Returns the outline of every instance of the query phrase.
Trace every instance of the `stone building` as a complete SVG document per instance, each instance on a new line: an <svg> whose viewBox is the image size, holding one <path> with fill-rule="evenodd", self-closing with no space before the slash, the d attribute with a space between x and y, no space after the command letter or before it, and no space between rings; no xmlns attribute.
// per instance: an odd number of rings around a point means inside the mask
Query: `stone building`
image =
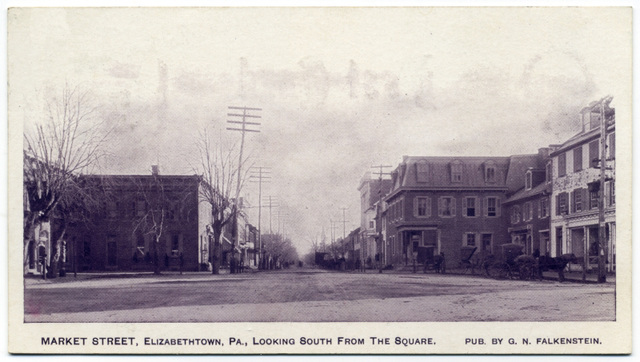
<svg viewBox="0 0 640 362"><path fill-rule="evenodd" d="M552 242L551 255L556 255L573 252L587 269L597 268L597 262L599 235L599 218L600 208L603 208L604 218L607 271L615 271L615 242L616 230L615 207L615 109L609 107L608 103L604 104L604 113L600 103L593 103L580 112L581 131L569 139L550 155L552 160L551 167L553 173L551 207L551 238ZM600 187L600 167L605 167L604 188ZM605 160L601 160L602 147L604 147ZM604 204L600 203L601 192L603 194ZM604 128L605 134L600 138Z"/></svg>

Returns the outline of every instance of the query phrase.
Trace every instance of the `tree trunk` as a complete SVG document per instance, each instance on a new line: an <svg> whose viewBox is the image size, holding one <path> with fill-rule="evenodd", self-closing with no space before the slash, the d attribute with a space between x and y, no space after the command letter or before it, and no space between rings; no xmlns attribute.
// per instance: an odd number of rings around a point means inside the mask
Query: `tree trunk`
<svg viewBox="0 0 640 362"><path fill-rule="evenodd" d="M160 236L156 235L155 237L153 259L154 269L154 273L155 275L159 275L161 274L160 263L159 250L160 240Z"/></svg>
<svg viewBox="0 0 640 362"><path fill-rule="evenodd" d="M57 275L61 267L60 264L60 259L62 248L62 243L64 238L66 234L66 223L63 222L62 230L59 237L56 241L55 248L55 254L52 256L49 270L51 278L55 278Z"/></svg>
<svg viewBox="0 0 640 362"><path fill-rule="evenodd" d="M25 222L23 232L24 232L23 239L23 248L24 252L23 257L23 266L25 276L29 270L29 260L32 255L32 250L30 250L32 240L34 247L37 245L35 236L34 234L37 222L37 215L33 214L25 218ZM34 262L35 263L39 262L36 259Z"/></svg>
<svg viewBox="0 0 640 362"><path fill-rule="evenodd" d="M213 251L211 252L211 256L212 274L220 274L221 249L220 240L221 234L221 230L214 229L214 234Z"/></svg>

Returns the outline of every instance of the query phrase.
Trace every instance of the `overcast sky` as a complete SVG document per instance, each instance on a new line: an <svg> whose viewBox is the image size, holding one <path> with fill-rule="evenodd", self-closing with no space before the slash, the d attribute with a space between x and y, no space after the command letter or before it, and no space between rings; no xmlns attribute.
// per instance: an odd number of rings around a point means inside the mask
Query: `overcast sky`
<svg viewBox="0 0 640 362"><path fill-rule="evenodd" d="M630 105L631 11L623 8L471 8L197 9L18 9L8 14L10 122L23 122L27 128L41 118L46 94L69 83L90 89L104 116L117 127L110 144L111 157L102 172L121 174L149 174L151 164L159 164L162 174L193 174L194 143L203 128L225 129L227 106L262 107L260 133L247 135L247 147L259 166L271 167L271 182L263 186L263 195L277 198L287 234L291 236L302 255L310 248L309 240L324 231L330 237L329 220L342 220L342 207L346 208L347 232L360 225L359 180L375 164L397 165L404 155L504 156L536 152L538 148L563 141L579 131L578 112L583 106L606 95L613 95L618 115ZM245 189L246 198L257 206L258 191L254 184ZM262 230L268 229L268 212L263 213ZM223 131L230 138L240 139L237 132ZM336 233L342 237L342 223Z"/></svg>

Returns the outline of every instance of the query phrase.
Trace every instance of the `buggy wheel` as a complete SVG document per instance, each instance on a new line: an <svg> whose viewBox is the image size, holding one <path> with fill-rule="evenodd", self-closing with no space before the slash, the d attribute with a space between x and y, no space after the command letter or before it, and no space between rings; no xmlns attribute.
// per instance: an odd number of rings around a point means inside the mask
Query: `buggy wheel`
<svg viewBox="0 0 640 362"><path fill-rule="evenodd" d="M519 267L519 278L522 280L526 280L533 279L533 268L528 264L524 264Z"/></svg>
<svg viewBox="0 0 640 362"><path fill-rule="evenodd" d="M467 273L471 268L470 264L469 263L461 262L460 265L461 273L463 274L467 274Z"/></svg>
<svg viewBox="0 0 640 362"><path fill-rule="evenodd" d="M508 271L508 265L507 265L503 263L497 263L490 265L487 270L487 273L489 277L496 279L504 279L507 277Z"/></svg>

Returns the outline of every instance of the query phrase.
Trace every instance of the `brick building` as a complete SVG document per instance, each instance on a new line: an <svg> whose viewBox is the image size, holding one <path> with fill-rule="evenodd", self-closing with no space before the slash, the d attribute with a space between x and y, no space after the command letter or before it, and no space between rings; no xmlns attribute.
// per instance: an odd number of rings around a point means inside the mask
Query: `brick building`
<svg viewBox="0 0 640 362"><path fill-rule="evenodd" d="M461 259L461 246L476 246L480 257L490 253L498 253L498 245L511 242L503 216L502 206L508 196L523 188L525 171L540 164L540 154L503 157L413 157L405 156L402 163L392 172L392 184L390 193L385 199L386 205L384 227L386 231L384 262L388 264L407 264L411 263L419 247L431 246L436 254L444 251L446 259L454 263Z"/></svg>
<svg viewBox="0 0 640 362"><path fill-rule="evenodd" d="M541 148L539 152L539 156L535 165L528 168L522 176L524 187L511 194L503 204L504 216L511 242L522 245L524 254L533 254L536 250L542 255L551 255L550 232L549 234L550 220L551 176L550 172L550 162L549 153L553 148Z"/></svg>
<svg viewBox="0 0 640 362"><path fill-rule="evenodd" d="M206 202L200 202L201 177L195 176L158 175L155 167L153 175L103 175L83 176L87 181L92 183L104 192L103 210L95 215L90 222L77 225L69 230L67 267L72 268L75 261L79 270L118 271L143 270L154 270L153 260L155 248L155 238L159 236L159 263L162 270L199 270L205 267L208 260L209 237L206 226L212 222L210 208Z"/></svg>

